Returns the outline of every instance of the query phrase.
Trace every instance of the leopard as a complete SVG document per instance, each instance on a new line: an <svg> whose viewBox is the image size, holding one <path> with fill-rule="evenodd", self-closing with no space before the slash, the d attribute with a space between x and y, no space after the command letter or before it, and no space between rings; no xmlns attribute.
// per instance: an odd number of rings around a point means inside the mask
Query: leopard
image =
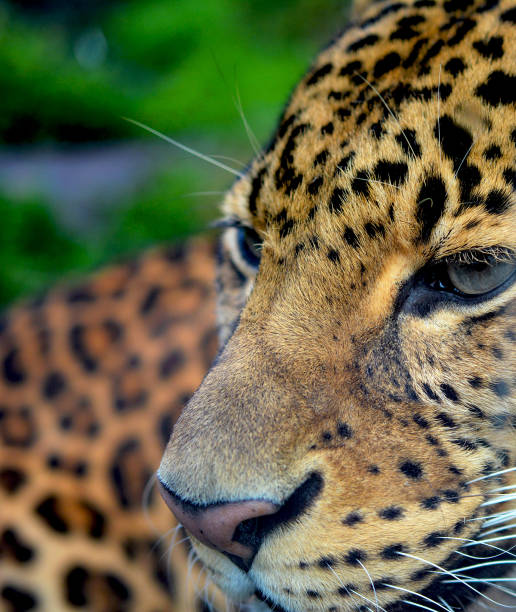
<svg viewBox="0 0 516 612"><path fill-rule="evenodd" d="M272 141L239 175L223 199L218 250L201 241L180 249L152 251L70 287L65 285L5 313L0 330L0 605L9 610L244 610L288 612L337 612L505 609L516 606L510 573L514 563L516 400L516 6L513 0L357 0L345 29L322 51L290 97Z"/></svg>
<svg viewBox="0 0 516 612"><path fill-rule="evenodd" d="M514 574L516 429L516 5L513 0L378 0L358 2L348 25L320 54L292 94L270 144L237 179L223 200L221 251L217 280L220 350L210 370L177 421L158 469L159 488L170 510L190 535L195 552L213 581L233 600L255 609L282 612L339 612L432 610L515 609Z"/></svg>

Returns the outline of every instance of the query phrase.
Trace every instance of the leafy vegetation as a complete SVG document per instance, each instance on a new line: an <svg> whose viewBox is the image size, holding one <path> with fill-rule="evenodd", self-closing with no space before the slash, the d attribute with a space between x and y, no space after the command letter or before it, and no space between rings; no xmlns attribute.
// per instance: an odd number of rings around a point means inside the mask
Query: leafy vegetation
<svg viewBox="0 0 516 612"><path fill-rule="evenodd" d="M132 117L187 143L203 139L206 153L217 153L216 143L231 141L244 163L252 154L239 110L241 106L259 142L266 143L286 97L316 51L334 31L336 22L344 22L345 2L334 0L128 0L121 2L46 0L0 0L0 146L8 150L22 146L55 146L155 138L120 117ZM2 221L0 232L0 303L5 303L20 295L37 290L67 274L81 272L114 257L159 242L181 237L199 230L214 215L216 197L182 197L191 191L222 190L231 180L200 162L181 164L150 178L139 193L115 204L95 230L73 233L52 213L44 197L37 195L21 202L0 194Z"/></svg>

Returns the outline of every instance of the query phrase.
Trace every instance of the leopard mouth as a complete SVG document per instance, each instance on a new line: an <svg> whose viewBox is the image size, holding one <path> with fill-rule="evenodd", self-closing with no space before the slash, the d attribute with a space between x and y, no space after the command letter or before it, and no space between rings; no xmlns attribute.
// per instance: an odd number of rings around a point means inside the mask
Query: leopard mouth
<svg viewBox="0 0 516 612"><path fill-rule="evenodd" d="M390 612L409 612L416 607L426 606L428 610L462 610L467 611L478 601L483 607L490 606L486 609L497 609L498 598L495 593L492 597L486 594L496 581L507 576L513 570L515 562L511 548L495 554L486 553L485 545L477 544L468 548L467 559L463 552L453 552L441 565L444 571L438 570L436 566L421 571L421 579L433 574L438 574L433 581L422 590L412 594L400 587L399 598L389 603L384 609ZM264 610L263 605L271 612L302 612L296 606L287 609L271 595L257 586L249 603L260 602L260 610ZM515 596L512 592L507 592L512 597L510 606L500 603L505 609L516 609ZM355 611L364 610L364 601L357 601ZM257 584L256 580L247 573L247 577ZM475 540L481 533L480 529L478 534L470 539ZM395 584L390 589L396 590ZM432 604L438 608L431 608Z"/></svg>

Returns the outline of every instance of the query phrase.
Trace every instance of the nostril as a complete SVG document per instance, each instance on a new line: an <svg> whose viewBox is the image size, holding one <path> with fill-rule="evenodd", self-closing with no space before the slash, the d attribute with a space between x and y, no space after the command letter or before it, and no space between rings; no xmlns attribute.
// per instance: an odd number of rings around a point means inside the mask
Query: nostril
<svg viewBox="0 0 516 612"><path fill-rule="evenodd" d="M278 526L287 524L297 519L306 512L318 496L322 490L324 483L322 476L318 473L312 473L287 499L275 513L246 520L240 523L234 532L233 539L247 547L251 548L257 552L264 538Z"/></svg>
<svg viewBox="0 0 516 612"><path fill-rule="evenodd" d="M225 554L242 570L247 571L264 538L277 527L293 521L301 516L311 505L323 488L323 480L321 474L313 473L299 486L281 506L265 500L250 500L202 505L192 503L179 497L163 482L159 481L161 494L169 508L183 526L196 538L204 544Z"/></svg>
<svg viewBox="0 0 516 612"><path fill-rule="evenodd" d="M160 481L160 492L169 508L179 521L188 531L192 535L204 544L228 555L233 560L238 557L246 562L251 560L255 553L254 549L236 541L233 537L238 526L243 522L274 513L278 510L279 506L271 502L262 500L252 500L204 505L199 505L183 500Z"/></svg>

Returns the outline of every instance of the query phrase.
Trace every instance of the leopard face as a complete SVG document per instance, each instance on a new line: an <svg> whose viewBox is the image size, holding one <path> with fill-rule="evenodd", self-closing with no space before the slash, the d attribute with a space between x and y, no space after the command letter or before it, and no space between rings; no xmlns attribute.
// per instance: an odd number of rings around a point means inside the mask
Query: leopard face
<svg viewBox="0 0 516 612"><path fill-rule="evenodd" d="M177 423L158 470L165 498L191 533L195 549L216 583L233 598L244 601L253 596L265 607L289 612L384 609L389 611L469 605L487 585L486 576L502 577L511 554L479 544L496 513L502 527L509 528L515 501L500 502L499 489L514 486L516 395L516 171L516 6L512 0L415 0L406 2L376 2L365 7L346 30L319 57L292 96L269 147L232 188L223 203L227 227L222 237L218 279L221 352ZM497 554L494 566L478 560Z"/></svg>

